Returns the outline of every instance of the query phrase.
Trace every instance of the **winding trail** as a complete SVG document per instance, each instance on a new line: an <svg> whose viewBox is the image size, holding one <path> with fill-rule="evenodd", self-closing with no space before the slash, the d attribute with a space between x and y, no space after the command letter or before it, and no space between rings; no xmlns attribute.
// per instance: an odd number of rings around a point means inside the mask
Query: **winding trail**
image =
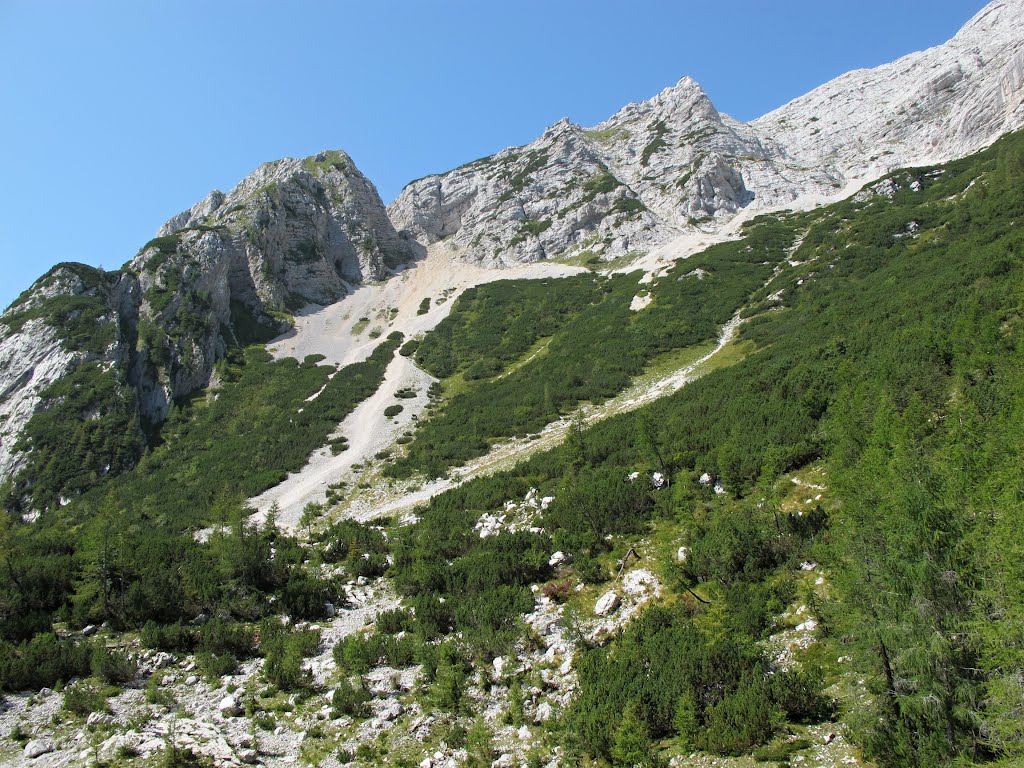
<svg viewBox="0 0 1024 768"><path fill-rule="evenodd" d="M583 406L574 413L549 424L536 436L510 439L497 444L490 452L450 471L447 478L434 479L416 488L397 489L389 493L378 488L369 498L363 497L356 498L340 508L342 515L364 521L405 512L421 504L429 502L430 498L457 487L475 478L492 474L508 468L536 453L556 446L564 441L577 416L587 427L617 414L637 409L655 400L672 394L703 374L707 364L720 353L735 337L742 320L737 312L723 327L713 349L677 371L634 385L619 395L597 406Z"/></svg>
<svg viewBox="0 0 1024 768"><path fill-rule="evenodd" d="M409 431L428 403L424 392L433 379L409 360L396 355L378 392L355 409L331 437L346 436L351 447L335 457L326 446L314 452L303 469L288 476L282 483L250 501L261 521L276 501L279 526L294 531L306 503L324 503L330 484L346 483L349 496L331 511L331 515L365 520L406 512L435 496L479 476L492 474L563 442L575 417L590 425L621 412L630 411L671 394L711 369L709 365L734 339L742 321L737 313L722 327L715 348L677 370L659 376L643 375L625 392L597 406L583 405L574 413L548 425L538 434L497 443L490 452L450 471L448 476L417 485L414 480L393 484L381 477L375 455L392 447L403 432ZM445 241L429 246L426 258L383 283L356 287L345 299L326 307L311 307L297 315L294 329L267 346L274 356L302 358L311 354L325 355L325 362L342 366L365 359L385 334L397 330L411 338L431 330L448 314L456 298L466 288L497 280L556 278L589 270L551 261L490 270L471 263ZM713 230L687 232L613 272L645 271L641 284L648 285L676 263L716 243L741 238L743 224L753 216L784 209L805 210L846 198L862 187L862 180L853 180L834 195L807 195L775 208L741 212ZM399 402L404 411L394 420L383 417L385 406ZM407 386L417 390L417 398L395 400L395 392ZM420 301L431 298L429 309L421 315Z"/></svg>

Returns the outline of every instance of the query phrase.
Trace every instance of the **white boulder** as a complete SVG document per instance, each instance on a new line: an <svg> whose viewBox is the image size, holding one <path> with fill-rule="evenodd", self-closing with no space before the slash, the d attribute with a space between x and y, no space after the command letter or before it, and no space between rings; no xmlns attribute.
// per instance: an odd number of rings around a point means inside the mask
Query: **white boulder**
<svg viewBox="0 0 1024 768"><path fill-rule="evenodd" d="M242 714L243 710L236 697L232 695L228 695L223 698L218 705L218 710L223 717L236 717Z"/></svg>
<svg viewBox="0 0 1024 768"><path fill-rule="evenodd" d="M28 741L24 748L23 753L26 758L33 759L54 751L54 746L52 742L42 739Z"/></svg>
<svg viewBox="0 0 1024 768"><path fill-rule="evenodd" d="M609 592L599 598L595 606L594 611L595 615L602 616L607 616L616 610L620 604L620 597L614 592Z"/></svg>

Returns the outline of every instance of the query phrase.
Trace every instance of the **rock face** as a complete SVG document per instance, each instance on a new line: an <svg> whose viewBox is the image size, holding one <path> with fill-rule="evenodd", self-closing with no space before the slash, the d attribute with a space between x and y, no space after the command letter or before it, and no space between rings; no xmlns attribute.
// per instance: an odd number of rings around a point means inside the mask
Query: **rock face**
<svg viewBox="0 0 1024 768"><path fill-rule="evenodd" d="M303 160L287 159L264 164L226 195L216 190L191 209L170 219L127 267L137 277L141 294L140 340L149 361L155 361L163 372L153 386L141 386L143 414L156 421L165 417L170 402L207 384L212 366L231 344L266 340L287 327L271 313L284 309L293 311L311 303L328 304L346 295L352 284L384 278L392 268L413 259L413 248L395 234L375 189L344 153L332 150ZM197 318L214 332L203 334L180 333L183 325L196 325Z"/></svg>
<svg viewBox="0 0 1024 768"><path fill-rule="evenodd" d="M648 247L662 238L661 223L632 191L609 168L597 144L586 137L580 128L564 120L549 128L539 139L526 147L512 148L438 176L432 176L410 184L387 209L397 228L408 232L425 244L449 237L466 250L467 257L486 266L504 266L556 257L572 250L587 250L611 256Z"/></svg>
<svg viewBox="0 0 1024 768"><path fill-rule="evenodd" d="M778 140L803 161L824 166L849 177L872 177L903 166L930 164L961 157L986 146L1003 134L1024 126L1024 2L1020 0L996 0L985 7L949 42L921 52L913 53L878 68L849 72L751 123L751 127Z"/></svg>
<svg viewBox="0 0 1024 768"><path fill-rule="evenodd" d="M53 388L72 375L89 377L90 386L98 380L120 400L79 404L78 419L104 418L117 411L141 448L143 424L162 422L173 402L208 384L214 366L230 346L269 340L289 327L281 310L295 310L307 304L335 302L361 281L381 279L414 256L414 245L398 237L373 186L343 152L327 152L302 160L286 159L263 165L227 194L215 191L189 210L172 217L122 270L109 273L82 265L60 264L33 285L0 318L0 483L16 478L40 443L25 436L34 415L71 406L72 397ZM98 455L95 474L116 473L131 464L131 451L120 447L118 460Z"/></svg>
<svg viewBox="0 0 1024 768"><path fill-rule="evenodd" d="M494 266L564 256L611 258L654 246L694 226L715 230L742 209L756 210L783 205L805 194L834 194L852 180L874 178L900 166L937 162L969 154L1024 123L1024 0L997 0L985 8L950 42L874 69L851 72L757 120L744 124L718 112L698 84L687 77L648 101L631 104L590 130L562 120L528 146L509 149L446 173L412 182L387 209L396 227L426 244L448 237L464 249L467 259Z"/></svg>
<svg viewBox="0 0 1024 768"><path fill-rule="evenodd" d="M42 277L0 317L0 483L16 474L25 464L25 452L17 447L22 430L37 411L46 409L52 401L51 387L75 371L90 365L103 372L128 367L131 348L123 342L133 334L131 317L137 306L137 287L130 277L117 273L107 273L84 265L60 264Z"/></svg>

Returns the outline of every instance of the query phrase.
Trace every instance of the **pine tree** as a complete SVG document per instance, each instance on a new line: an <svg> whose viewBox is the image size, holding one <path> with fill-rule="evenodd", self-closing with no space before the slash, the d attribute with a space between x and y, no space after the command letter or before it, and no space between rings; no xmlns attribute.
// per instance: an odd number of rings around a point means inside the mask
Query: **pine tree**
<svg viewBox="0 0 1024 768"><path fill-rule="evenodd" d="M627 705L621 722L615 731L611 752L614 765L624 768L636 766L642 766L646 768L657 765L658 761L651 744L648 726L640 715L637 703L633 701Z"/></svg>
<svg viewBox="0 0 1024 768"><path fill-rule="evenodd" d="M862 448L845 445L837 453L852 460L846 467L836 462L833 479L844 505L836 521L836 550L841 566L835 576L844 601L839 623L854 645L876 691L874 712L865 711L862 736L869 751L884 763L894 765L939 764L971 749L978 735L971 711L978 705L977 666L969 626L974 580L968 521L963 510L966 455L958 455L960 436L943 434L922 404L912 397L902 412L882 397ZM842 432L852 437L861 431L847 421Z"/></svg>
<svg viewBox="0 0 1024 768"><path fill-rule="evenodd" d="M674 716L673 724L681 743L685 749L693 749L697 747L697 739L699 735L700 723L692 691L689 691L679 698Z"/></svg>
<svg viewBox="0 0 1024 768"><path fill-rule="evenodd" d="M495 754L492 735L483 719L479 716L474 721L466 736L466 747L467 755L465 764L466 768L490 768Z"/></svg>

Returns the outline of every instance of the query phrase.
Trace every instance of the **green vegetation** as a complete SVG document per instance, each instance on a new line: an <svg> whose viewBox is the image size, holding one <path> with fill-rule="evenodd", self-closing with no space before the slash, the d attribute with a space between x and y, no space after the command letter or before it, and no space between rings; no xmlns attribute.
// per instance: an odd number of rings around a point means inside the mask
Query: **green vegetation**
<svg viewBox="0 0 1024 768"><path fill-rule="evenodd" d="M418 364L437 377L446 378L462 370L469 379L486 378L501 372L506 366L520 357L540 338L551 335L593 300L593 290L590 278L585 276L546 281L501 281L467 289L454 304L451 314L419 342L407 342L402 353L410 348Z"/></svg>
<svg viewBox="0 0 1024 768"><path fill-rule="evenodd" d="M589 138L600 143L607 143L619 139L629 139L630 133L626 128L610 128L603 130L587 130L583 133Z"/></svg>
<svg viewBox="0 0 1024 768"><path fill-rule="evenodd" d="M585 202L591 200L599 194L605 194L613 191L622 184L607 170L588 179L583 185Z"/></svg>
<svg viewBox="0 0 1024 768"><path fill-rule="evenodd" d="M514 172L506 168L501 170L498 175L506 183L506 188L498 200L502 202L511 199L514 195L523 190L534 173L544 167L548 161L548 153L542 150L530 150L524 155L516 159L521 161L521 168Z"/></svg>
<svg viewBox="0 0 1024 768"><path fill-rule="evenodd" d="M796 235L796 224L764 219L751 223L746 240L718 245L677 265L651 288L653 303L639 314L628 309L637 289L637 274L597 278L587 275L557 280L490 284L462 294L449 317L419 343L415 359L436 377L447 378L461 370L468 385L450 398L439 411L420 423L406 456L386 470L400 477L419 471L434 475L487 451L493 439L534 433L582 401L601 401L620 393L656 356L714 339L730 316L772 275L773 266L783 261ZM527 351L543 335L553 336L545 352L500 378L494 377ZM691 275L698 267L707 273L703 280Z"/></svg>
<svg viewBox="0 0 1024 768"><path fill-rule="evenodd" d="M648 210L646 206L641 200L623 195L616 200L613 206L612 211L625 214L630 217L637 215Z"/></svg>
<svg viewBox="0 0 1024 768"><path fill-rule="evenodd" d="M303 567L304 557L295 540L279 536L271 526L258 531L243 522L249 513L240 502L276 483L289 471L299 468L355 405L376 390L402 337L396 333L374 351L367 361L347 367L328 380L333 368L288 360L272 362L265 351L253 347L222 366L219 396L210 402L201 398L179 410L163 431L164 444L148 453L133 471L105 482L62 508L49 509L38 523L29 526L8 515L0 520L0 567L19 576L0 585L0 682L20 679L18 669L29 660L49 679L45 685L80 674L71 642L39 646L43 659L34 658L36 645L15 645L47 630L55 619L140 627L150 620L161 626L217 611L248 621L279 610L298 617L317 617L337 590ZM51 444L53 457L35 479L34 491L49 499L61 490L45 482L68 483L61 473L58 433L73 434L66 423L51 421L54 432L41 437L33 456ZM219 525L204 545L193 540L193 528L212 522ZM209 670L230 665L230 658L207 658ZM80 430L107 423L102 421L78 420ZM367 563L360 557L357 570L366 573ZM222 657L224 652L206 648L206 652Z"/></svg>
<svg viewBox="0 0 1024 768"><path fill-rule="evenodd" d="M117 282L120 272L108 273L84 264L63 263L57 265L11 305L11 310L0 317L0 321L13 332L19 332L29 320L41 320L55 330L63 346L70 351L102 353L117 339L117 325L115 315L108 302L107 291ZM44 299L33 301L30 307L24 308L30 297L39 289L51 286L59 280L69 282L74 293L60 293Z"/></svg>
<svg viewBox="0 0 1024 768"><path fill-rule="evenodd" d="M303 158L303 167L311 173L324 172L334 169L348 176L352 171L351 165L344 153L336 150L323 151L316 156Z"/></svg>
<svg viewBox="0 0 1024 768"><path fill-rule="evenodd" d="M138 415L135 389L120 380L117 370L94 363L83 363L42 392L43 409L34 414L21 433L16 447L27 452L27 465L19 474L13 489L16 496L30 492L36 508L44 509L58 506L62 498L72 498L134 467L146 445Z"/></svg>
<svg viewBox="0 0 1024 768"><path fill-rule="evenodd" d="M250 307L241 302L233 300L230 305L231 332L236 345L243 347L255 344L266 344L278 336L287 328L281 321L268 317L256 315Z"/></svg>
<svg viewBox="0 0 1024 768"><path fill-rule="evenodd" d="M530 237L537 237L553 225L550 219L542 220L524 220L519 231L509 242L510 247L517 245Z"/></svg>
<svg viewBox="0 0 1024 768"><path fill-rule="evenodd" d="M649 128L649 132L653 137L641 152L640 162L641 166L645 167L649 165L650 159L653 155L668 145L664 138L670 132L663 120L658 120Z"/></svg>
<svg viewBox="0 0 1024 768"><path fill-rule="evenodd" d="M425 297L421 302L417 310L417 315L423 315L428 313L429 311L431 301L429 297Z"/></svg>
<svg viewBox="0 0 1024 768"><path fill-rule="evenodd" d="M163 445L146 454L133 474L111 480L109 485L82 498L80 506L87 515L96 510L106 492L113 491L135 509L162 518L180 529L206 522L218 495L252 497L282 480L289 471L296 471L356 405L375 391L402 337L394 333L364 361L347 367L329 379L333 367L286 359L274 362L266 351L255 347L233 355L220 366L221 390L212 402L200 396L176 409L162 430ZM57 382L54 398L69 390L60 407L35 415L25 430L37 463L32 490L35 498L49 503L66 490L83 490L94 483L96 471L88 461L78 468L66 464L96 448L97 461L121 460L115 467L122 468L135 458L133 403L115 398L106 390L116 384L97 367L83 369L84 383L76 375ZM81 415L100 403L121 402L121 406L103 418L81 421ZM67 453L68 436L82 434L83 449ZM319 391L320 395L308 403L305 399ZM173 495L166 492L168 486L177 489Z"/></svg>
<svg viewBox="0 0 1024 768"><path fill-rule="evenodd" d="M524 583L545 579L544 554L556 547L575 554L574 570L605 556L618 536L635 537L656 520L674 521L690 554L675 575L675 601L647 612L612 644L587 651L579 663L580 694L564 720L569 744L582 757L647 763L661 739L725 754L741 754L762 743L764 758L785 752L773 739L789 725L831 717L833 704L822 692L829 676L807 659L792 671L768 676L760 642L794 594L793 565L808 556L825 564L834 582L827 598L814 598L823 623L818 642L849 656L868 693L843 714L869 758L887 766L982 763L1024 755L1019 720L1024 575L1019 540L1024 392L1019 368L1024 239L1018 224L1024 214L1024 137L1018 134L974 158L950 164L940 173L901 171L897 196L851 201L778 224L805 236L791 268L752 298L756 303L783 287L781 299L742 328L742 339L756 351L634 414L616 416L587 431L574 430L565 446L434 498L398 542L394 573L414 610L414 631L426 637L455 630L484 657L504 649ZM532 488L556 497L542 522L551 537L509 534L481 539L472 528L481 514ZM823 459L838 504L831 515L819 507L802 514L781 512L780 473ZM634 468L656 468L672 477L670 488L657 491L622 480ZM718 498L695 481L705 471L722 479L730 495Z"/></svg>
<svg viewBox="0 0 1024 768"><path fill-rule="evenodd" d="M380 615L376 631L346 637L332 651L345 681L333 703L338 714L366 714L369 690L357 677L376 665L422 665L423 705L442 712L472 765L493 759L492 740L480 724L468 728L472 667L533 639L520 618L536 606L533 589L586 611L629 550L686 547L686 559L659 558L664 593L611 639L578 642L576 695L559 718L544 727L571 764L661 765L664 752L700 751L793 762L811 741L804 727L838 718L869 760L881 766L1016 764L1024 755L1020 718L1024 647L1023 442L1024 133L941 169L898 171L895 197L867 195L814 212L755 219L738 242L718 245L677 265L650 285L651 306L631 313L638 275L490 284L464 293L449 316L410 353L446 383L429 387L435 413L418 429L395 473L442 470L484 450L493 438L533 430L581 401L611 397L646 367L710 340L737 310L748 318L727 361L671 396L585 429L575 423L564 445L431 498L410 524L382 530L345 520L312 532L311 549L268 524L255 528L240 501L307 457L361 397L374 390L403 339L395 334L366 362L334 376L316 360L272 362L258 349L232 355L216 397L184 406L137 469L28 524L14 513L0 518L0 570L18 577L0 583L0 686L7 689L86 677L70 698L72 713L103 707L108 687L134 673L131 659L92 640L58 639L53 622L139 628L143 644L199 652L206 675L260 653L270 686L300 692L311 684L301 660L320 645L317 632L288 631L274 614L315 619L341 588L320 564L340 564L345 577L391 575L405 605ZM782 668L767 649L795 605L807 605L819 621L813 645ZM539 529L481 537L476 524L532 490L555 499L535 513ZM827 484L828 499L792 506L793 482L812 472ZM523 720L524 679L509 688L509 721ZM363 744L359 756L367 762L385 754L384 745ZM807 559L820 564L821 586L799 570ZM571 556L557 571L548 563L556 548ZM705 472L725 485L725 494L698 480ZM657 470L669 480L657 489L647 479ZM205 543L191 529L211 523Z"/></svg>

